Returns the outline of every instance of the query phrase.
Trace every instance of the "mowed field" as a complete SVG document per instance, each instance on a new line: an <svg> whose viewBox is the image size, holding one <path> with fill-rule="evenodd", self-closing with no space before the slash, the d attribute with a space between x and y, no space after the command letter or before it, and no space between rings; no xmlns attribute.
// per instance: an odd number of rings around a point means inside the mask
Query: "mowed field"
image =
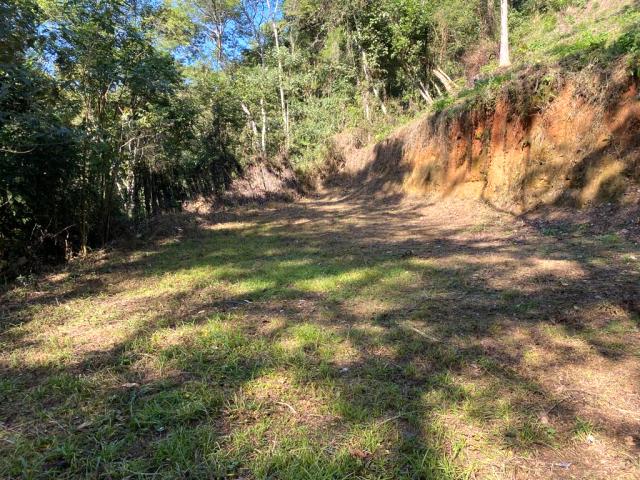
<svg viewBox="0 0 640 480"><path fill-rule="evenodd" d="M295 203L256 208L242 207L208 215L184 214L177 234L155 239L138 250L98 252L57 272L27 280L0 295L0 478L397 479L569 479L640 478L640 247L621 233L594 234L587 223L543 223L494 211L481 203L367 198L329 194Z"/></svg>

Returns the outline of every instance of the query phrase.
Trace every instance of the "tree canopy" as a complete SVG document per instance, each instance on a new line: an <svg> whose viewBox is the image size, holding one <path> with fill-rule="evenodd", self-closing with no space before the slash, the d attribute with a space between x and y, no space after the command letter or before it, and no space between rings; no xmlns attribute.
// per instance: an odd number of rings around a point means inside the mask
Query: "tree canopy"
<svg viewBox="0 0 640 480"><path fill-rule="evenodd" d="M492 0L350 0L338 2L311 0L0 0L0 269L6 271L35 259L61 259L103 244L125 229L161 212L180 208L182 201L200 195L214 195L224 190L242 169L253 162L286 162L299 172L309 171L321 158L329 136L349 127L382 128L408 112L418 112L461 86L468 69L465 63L468 54L487 44L494 60L497 53L499 6ZM528 0L513 3L522 16L555 7L559 0Z"/></svg>

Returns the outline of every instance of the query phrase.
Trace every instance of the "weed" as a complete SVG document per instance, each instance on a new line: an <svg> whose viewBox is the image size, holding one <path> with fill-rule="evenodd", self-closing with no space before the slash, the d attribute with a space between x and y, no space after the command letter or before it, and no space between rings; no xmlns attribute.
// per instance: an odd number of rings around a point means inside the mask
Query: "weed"
<svg viewBox="0 0 640 480"><path fill-rule="evenodd" d="M578 417L577 417L573 428L573 432L574 436L580 440L584 440L591 436L591 437L596 433L596 429L594 425L591 421Z"/></svg>

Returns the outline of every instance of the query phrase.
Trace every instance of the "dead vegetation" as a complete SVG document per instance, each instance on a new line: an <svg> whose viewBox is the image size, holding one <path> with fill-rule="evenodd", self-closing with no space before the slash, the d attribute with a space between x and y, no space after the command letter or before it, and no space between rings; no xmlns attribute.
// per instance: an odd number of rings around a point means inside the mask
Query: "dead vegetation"
<svg viewBox="0 0 640 480"><path fill-rule="evenodd" d="M129 253L109 252L3 294L0 366L2 476L6 478L124 478L129 477L322 478L638 478L640 394L638 390L640 246L625 235L601 228L597 218L530 216L517 218L474 201L451 199L436 203L392 195L378 198L332 191L322 196L284 205L236 208L207 215L192 214L194 228Z"/></svg>

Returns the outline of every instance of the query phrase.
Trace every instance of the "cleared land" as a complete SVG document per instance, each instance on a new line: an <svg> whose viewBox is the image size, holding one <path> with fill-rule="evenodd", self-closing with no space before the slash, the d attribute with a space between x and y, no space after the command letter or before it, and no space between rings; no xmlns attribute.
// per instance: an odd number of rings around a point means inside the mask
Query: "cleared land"
<svg viewBox="0 0 640 480"><path fill-rule="evenodd" d="M597 234L588 223L544 222L502 214L479 203L447 201L437 204L393 198L377 199L328 195L297 203L257 209L241 208L208 216L185 215L181 233L160 239L139 251L104 253L1 295L0 337L0 478L277 478L286 479L401 478L638 478L640 474L640 334L640 247L621 233Z"/></svg>

